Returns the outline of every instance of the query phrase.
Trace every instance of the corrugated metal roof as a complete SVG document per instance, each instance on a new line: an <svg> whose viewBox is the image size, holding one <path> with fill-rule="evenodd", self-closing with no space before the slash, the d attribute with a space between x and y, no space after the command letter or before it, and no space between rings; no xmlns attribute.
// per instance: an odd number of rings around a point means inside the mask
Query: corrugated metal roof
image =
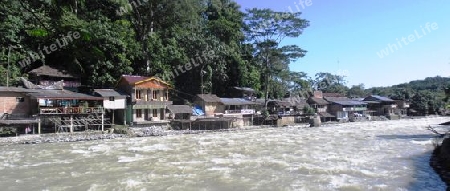
<svg viewBox="0 0 450 191"><path fill-rule="evenodd" d="M187 105L168 105L167 108L169 110L173 113L176 114L192 114L193 112L192 107L191 107Z"/></svg>
<svg viewBox="0 0 450 191"><path fill-rule="evenodd" d="M374 97L382 101L389 101L387 102L395 101L387 97L385 97L374 95L375 96L371 96Z"/></svg>
<svg viewBox="0 0 450 191"><path fill-rule="evenodd" d="M97 97L86 94L74 92L67 90L39 90L33 93L29 93L28 95L37 99L51 99L70 100L103 100L103 98L101 97Z"/></svg>
<svg viewBox="0 0 450 191"><path fill-rule="evenodd" d="M334 118L335 116L329 113L325 112L321 113L318 113L320 117L330 118Z"/></svg>
<svg viewBox="0 0 450 191"><path fill-rule="evenodd" d="M24 93L29 93L36 92L35 90L29 89L18 87L10 87L0 86L0 92L9 92Z"/></svg>
<svg viewBox="0 0 450 191"><path fill-rule="evenodd" d="M324 99L331 102L334 101L349 101L353 100L347 97L342 97L342 96L340 97L324 97Z"/></svg>
<svg viewBox="0 0 450 191"><path fill-rule="evenodd" d="M350 100L348 101L332 101L332 103L333 103L346 106L350 106L363 105L367 105L367 103L359 101L356 101Z"/></svg>
<svg viewBox="0 0 450 191"><path fill-rule="evenodd" d="M258 103L247 100L240 98L220 98L221 102L225 105L257 105Z"/></svg>
<svg viewBox="0 0 450 191"><path fill-rule="evenodd" d="M101 96L102 97L106 98L107 97L127 97L127 95L112 89L94 89L94 92Z"/></svg>
<svg viewBox="0 0 450 191"><path fill-rule="evenodd" d="M206 102L217 102L221 103L221 99L214 94L198 94L197 96L202 100Z"/></svg>
<svg viewBox="0 0 450 191"><path fill-rule="evenodd" d="M364 99L364 101L375 101L390 102L394 102L394 100L390 99L391 98L375 95L371 95L373 96L370 96Z"/></svg>

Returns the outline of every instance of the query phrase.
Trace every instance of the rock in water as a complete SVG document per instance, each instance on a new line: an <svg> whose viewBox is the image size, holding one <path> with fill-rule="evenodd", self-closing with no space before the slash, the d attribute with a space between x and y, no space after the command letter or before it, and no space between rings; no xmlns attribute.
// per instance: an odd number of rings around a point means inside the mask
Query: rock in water
<svg viewBox="0 0 450 191"><path fill-rule="evenodd" d="M310 127L317 127L321 126L321 123L320 116L316 114L315 113L314 117L309 120Z"/></svg>

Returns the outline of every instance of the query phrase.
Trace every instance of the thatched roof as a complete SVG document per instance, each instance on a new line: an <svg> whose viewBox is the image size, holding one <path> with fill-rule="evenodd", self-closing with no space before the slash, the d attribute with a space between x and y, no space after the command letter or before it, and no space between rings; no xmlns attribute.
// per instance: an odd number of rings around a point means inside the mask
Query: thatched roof
<svg viewBox="0 0 450 191"><path fill-rule="evenodd" d="M308 100L308 101L310 104L323 105L328 105L328 103L325 99L321 98L310 97Z"/></svg>
<svg viewBox="0 0 450 191"><path fill-rule="evenodd" d="M38 76L47 76L51 77L68 78L79 78L79 76L68 71L68 70L47 65L44 65L40 67L32 70L28 73Z"/></svg>

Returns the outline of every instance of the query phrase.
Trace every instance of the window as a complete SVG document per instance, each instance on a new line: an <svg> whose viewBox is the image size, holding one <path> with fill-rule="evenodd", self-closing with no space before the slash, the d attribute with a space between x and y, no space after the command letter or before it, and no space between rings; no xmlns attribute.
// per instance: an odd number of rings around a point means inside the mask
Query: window
<svg viewBox="0 0 450 191"><path fill-rule="evenodd" d="M16 97L16 102L24 102L24 98L22 97Z"/></svg>
<svg viewBox="0 0 450 191"><path fill-rule="evenodd" d="M142 118L142 110L141 109L137 109L136 112L136 117L138 118Z"/></svg>
<svg viewBox="0 0 450 191"><path fill-rule="evenodd" d="M141 98L142 100L142 94L141 96L142 91L140 90L136 90L135 92L136 96L135 94L136 99L140 100Z"/></svg>
<svg viewBox="0 0 450 191"><path fill-rule="evenodd" d="M153 94L152 99L157 100L158 92L157 90L153 90Z"/></svg>
<svg viewBox="0 0 450 191"><path fill-rule="evenodd" d="M153 109L152 112L153 113L153 117L158 117L158 110L157 109Z"/></svg>
<svg viewBox="0 0 450 191"><path fill-rule="evenodd" d="M109 97L109 101L115 101L115 97Z"/></svg>

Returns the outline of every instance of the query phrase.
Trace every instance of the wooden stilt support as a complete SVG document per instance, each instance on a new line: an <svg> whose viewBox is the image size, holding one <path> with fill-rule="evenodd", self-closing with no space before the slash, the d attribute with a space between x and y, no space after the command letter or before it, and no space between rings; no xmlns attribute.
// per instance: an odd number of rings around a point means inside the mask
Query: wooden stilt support
<svg viewBox="0 0 450 191"><path fill-rule="evenodd" d="M73 115L70 115L70 133L73 133L74 131L73 119Z"/></svg>
<svg viewBox="0 0 450 191"><path fill-rule="evenodd" d="M101 129L103 133L104 130L104 112L102 112L101 117Z"/></svg>
<svg viewBox="0 0 450 191"><path fill-rule="evenodd" d="M38 117L38 134L41 134L41 119L42 118Z"/></svg>

